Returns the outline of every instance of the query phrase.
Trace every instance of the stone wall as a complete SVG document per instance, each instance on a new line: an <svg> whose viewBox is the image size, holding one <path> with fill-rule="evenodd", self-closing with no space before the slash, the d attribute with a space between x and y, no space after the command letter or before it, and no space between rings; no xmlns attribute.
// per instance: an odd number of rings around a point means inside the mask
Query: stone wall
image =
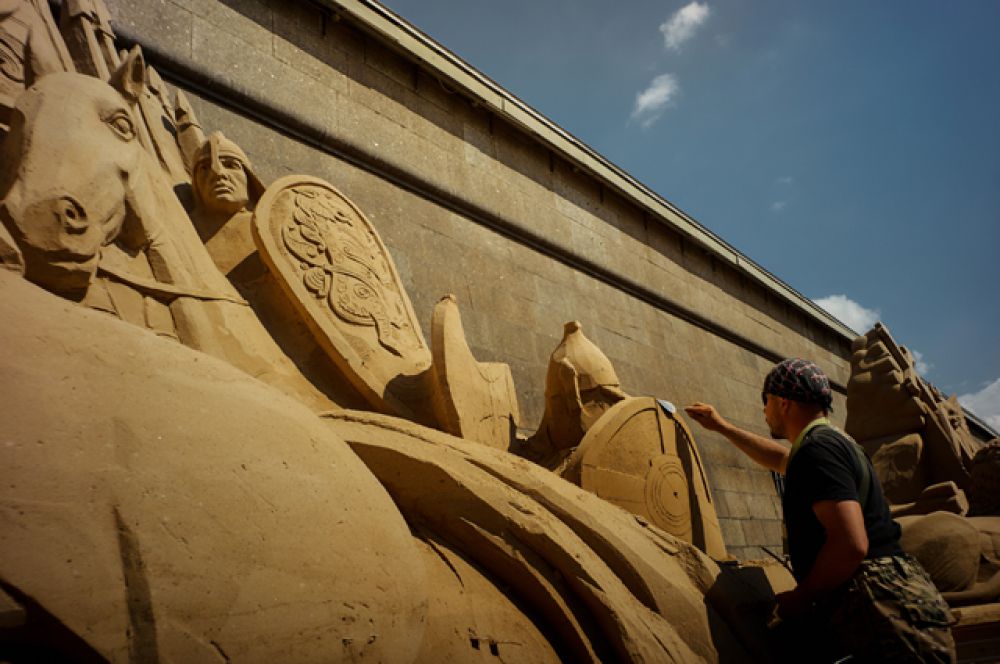
<svg viewBox="0 0 1000 664"><path fill-rule="evenodd" d="M412 61L403 47L391 48L350 15L310 2L263 2L248 0L106 0L121 43L140 42L152 64L169 83L185 90L206 130L221 129L244 148L265 182L289 173L308 173L328 180L356 202L382 234L427 334L433 305L446 292L457 295L470 345L480 360L504 361L511 366L527 432L541 419L546 364L567 320L581 320L585 333L613 360L626 392L655 396L681 404L696 400L712 401L737 424L764 433L759 390L763 375L779 355L813 357L838 385L834 418L842 423L850 341L845 331L698 242L538 136L531 136L485 102L466 95L432 69ZM770 474L758 469L723 439L692 426L702 450L728 549L740 558L761 558L763 547L781 550L780 508Z"/></svg>

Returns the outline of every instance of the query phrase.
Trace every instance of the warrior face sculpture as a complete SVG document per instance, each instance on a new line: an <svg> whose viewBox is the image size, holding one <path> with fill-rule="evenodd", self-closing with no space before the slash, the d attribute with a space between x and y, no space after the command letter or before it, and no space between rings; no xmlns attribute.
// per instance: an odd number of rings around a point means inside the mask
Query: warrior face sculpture
<svg viewBox="0 0 1000 664"><path fill-rule="evenodd" d="M196 154L193 171L194 189L198 205L207 212L229 217L239 212L249 209L252 201L257 199L263 193L263 187L253 172L248 158L238 145L228 139L220 132L214 132L208 138Z"/></svg>

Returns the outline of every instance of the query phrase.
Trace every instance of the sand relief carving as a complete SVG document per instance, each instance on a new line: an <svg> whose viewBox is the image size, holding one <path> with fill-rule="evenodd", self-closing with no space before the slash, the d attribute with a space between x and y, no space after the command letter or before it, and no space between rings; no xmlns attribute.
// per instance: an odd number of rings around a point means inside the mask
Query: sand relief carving
<svg viewBox="0 0 1000 664"><path fill-rule="evenodd" d="M728 557L704 468L692 434L671 403L648 397L632 397L622 390L618 376L606 355L585 336L578 321L565 324L563 339L551 355L546 381L546 408L537 433L513 450L556 472L565 479L645 519L669 533L691 543L719 561Z"/></svg>
<svg viewBox="0 0 1000 664"><path fill-rule="evenodd" d="M63 41L52 38L57 29L47 2L36 0L6 0L0 4L0 130L9 128L14 101L22 91L46 74L73 70L73 62Z"/></svg>
<svg viewBox="0 0 1000 664"><path fill-rule="evenodd" d="M433 335L439 342L432 356L391 258L379 235L356 205L330 184L308 176L288 176L265 189L243 149L217 131L206 137L197 117L181 92L174 111L180 149L189 165L192 192L191 219L216 267L233 283L308 380L341 406L374 408L505 450L510 444L519 416L509 368L498 363L476 363L467 346L457 310L445 318L435 314L432 326L450 331ZM288 332L296 324L305 332Z"/></svg>
<svg viewBox="0 0 1000 664"><path fill-rule="evenodd" d="M324 299L334 313L347 323L375 329L377 343L393 354L402 356L426 347L415 334L415 325L407 318L398 284L398 276L390 271L387 252L369 226L360 222L360 215L348 205L346 199L324 189L299 186L294 191L293 223L282 226L282 240L290 255L300 261L301 277L307 289L318 299Z"/></svg>
<svg viewBox="0 0 1000 664"><path fill-rule="evenodd" d="M459 661L474 661L485 652L520 661L746 661L741 645L703 604L720 571L707 556L524 460L392 417L345 411L321 421L303 405L219 361L49 294L8 273L0 275L0 317L18 316L23 325L0 327L0 372L24 377L20 389L0 402L7 441L0 499L9 509L0 536L0 573L6 593L49 626L74 636L67 651L48 633L3 631L36 653L47 647L50 662L78 658L196 661L221 656L239 661L425 661L444 651ZM161 368L152 380L145 364ZM40 369L59 366L55 377Z"/></svg>
<svg viewBox="0 0 1000 664"><path fill-rule="evenodd" d="M898 505L916 502L925 487L951 482L962 490L967 488L972 457L979 446L968 429L955 398L946 399L934 388L923 381L914 369L913 359L905 348L896 344L886 328L880 323L854 342L851 377L848 384L846 430L865 447L877 469L885 469L880 473L888 500ZM942 489L936 489L931 496L940 495Z"/></svg>
<svg viewBox="0 0 1000 664"><path fill-rule="evenodd" d="M221 132L213 132L190 157L194 208L191 215L196 229L217 266L225 274L230 274L254 248L250 231L250 217L253 207L263 194L264 188L252 167L249 159L239 146L225 137Z"/></svg>
<svg viewBox="0 0 1000 664"><path fill-rule="evenodd" d="M903 529L901 544L905 550L920 561L948 603L954 606L963 606L994 603L1000 600L1000 515L965 517L946 511L939 511L924 515L902 517L898 519Z"/></svg>
<svg viewBox="0 0 1000 664"><path fill-rule="evenodd" d="M109 318L99 317L11 279L4 280L3 317L20 316L25 325L4 329L4 374L32 376L16 398L2 402L8 437L21 443L6 457L5 476L47 492L46 510L21 509L15 542L0 534L0 575L23 603L30 596L58 623L85 638L86 647L108 658L202 658L220 650L236 660L294 656L298 661L346 661L366 655L384 661L420 661L418 653L448 651L469 659L468 633L499 652L525 660L628 661L672 657L682 661L716 660L720 651L740 659L741 647L705 614L702 597L718 570L697 550L639 525L617 510L518 460L393 418L345 413L324 429L307 409L231 368ZM486 592L500 580L545 616L539 623L497 596L491 613L459 626L449 606L476 608L462 597L477 584ZM79 570L119 568L132 588L151 588L151 594L114 595L118 581ZM354 458L345 456L344 439L387 484L393 503ZM36 361L57 363L74 378L53 381L32 367ZM140 353L148 364L167 368L154 383L130 360ZM78 450L86 464L71 456L46 457L48 448L30 442L39 436L60 450ZM114 447L87 432L114 421ZM395 505L426 533L411 541ZM57 545L51 541L52 523L75 522ZM18 504L24 494L4 483L4 502ZM128 469L107 476L98 470L115 463L115 454ZM173 418L161 412L190 413L181 426L164 428ZM141 622L126 607L137 606L157 622ZM428 605L425 575L438 580ZM321 638L288 639L303 630L316 632ZM552 569L571 583L551 586ZM87 518L59 511L78 504ZM662 615L684 622L679 633ZM87 593L90 581L109 591ZM131 395L123 412L117 395ZM323 532L316 542L302 532ZM245 524L244 509L258 514ZM75 566L66 569L67 548Z"/></svg>
<svg viewBox="0 0 1000 664"><path fill-rule="evenodd" d="M521 418L517 396L510 368L507 364L496 362L478 362L468 347L456 298L450 295L441 299L435 306L431 320L432 356L431 379L434 383L433 406L440 428L448 433L506 451L514 444Z"/></svg>
<svg viewBox="0 0 1000 664"><path fill-rule="evenodd" d="M966 502L961 488L968 483L968 455L961 450L975 446L972 441L961 440L968 431L955 430L945 409L949 403L931 386L925 383L914 370L913 358L906 348L898 345L880 322L868 334L854 341L851 376L848 386L848 410L846 428L868 451L888 497L897 513L921 511L925 502L927 507L939 507L942 498L952 496L957 511L964 512ZM950 434L945 441L940 440L944 434ZM947 429L943 431L942 422L947 422Z"/></svg>
<svg viewBox="0 0 1000 664"><path fill-rule="evenodd" d="M73 57L91 58L95 76L68 72L45 75L17 98L15 120L0 149L1 218L9 245L0 253L17 274L0 270L0 319L19 323L0 327L0 374L22 377L0 403L7 444L0 501L7 506L0 535L0 582L31 623L2 636L53 660L84 657L144 661L206 659L326 661L425 661L432 653L472 661L484 650L521 661L743 661L762 646L742 631L738 640L704 601L720 575L718 566L683 537L716 555L711 504L697 451L684 426L651 400L627 398L604 354L586 361L572 348L586 338L569 327L543 436L566 460L579 444L581 475L608 476L629 446L614 435L641 422L653 475L653 507L673 519L681 537L662 532L504 449L517 421L517 404L508 366L476 362L468 348L454 299L439 302L432 323L433 353L429 355L389 255L361 211L326 182L299 176L274 183L258 199L247 155L220 135L198 138L192 112L181 114L148 86L153 77L136 49L118 65L106 46L105 9L95 0L93 13L81 2L65 3L75 18L66 27L102 38ZM377 353L417 364L435 425L483 446L393 416L343 410L296 367L237 287L245 254L224 274L209 241L234 221L239 233L255 232L262 257L318 337L354 376ZM173 192L191 164L198 203L193 224ZM158 112L181 130L174 144L149 124ZM491 605L487 613L469 595L474 587ZM373 383L389 388L404 370Z"/></svg>
<svg viewBox="0 0 1000 664"><path fill-rule="evenodd" d="M868 451L894 516L903 527L902 547L919 559L950 604L965 605L992 602L1000 598L1000 563L997 558L997 548L1000 543L1000 506L993 497L1000 480L1000 464L996 463L998 442L982 447L972 436L955 397L946 398L915 372L912 357L905 348L897 344L883 325L879 324L855 342L848 391L846 428Z"/></svg>
<svg viewBox="0 0 1000 664"><path fill-rule="evenodd" d="M615 403L626 398L609 360L582 333L578 322L566 324L566 337L554 353L546 379L546 412L537 434L528 442L515 439L520 412L509 367L501 363L478 363L467 346L456 299L448 295L437 304L432 319L433 354L429 350L388 251L360 209L327 182L305 176L288 176L271 185L260 201L248 191L261 188L244 152L216 131L198 150L193 169L196 206L191 217L220 269L229 274L252 253L245 238L247 208L253 204L252 236L265 265L327 354L370 406L381 412L398 415L489 446L520 453L557 471L581 442L583 436ZM722 559L726 553L700 459L684 469L687 475L667 482L665 466L649 476L649 507L630 509L705 549ZM676 482L691 483L694 508L679 515L662 507L661 495L673 494ZM667 444L658 435L641 457L663 456ZM691 434L687 431L682 447L698 458ZM586 484L576 472L575 483L594 491L588 470ZM613 449L619 445L604 439L593 448ZM217 241L227 227L236 239ZM198 125L191 110L184 111L189 123ZM630 454L619 450L616 457L623 460ZM236 259L225 254L234 246Z"/></svg>
<svg viewBox="0 0 1000 664"><path fill-rule="evenodd" d="M139 100L146 96L146 66L137 47L113 73L108 83L87 75L64 73L46 75L17 99L14 123L3 145L4 159L0 172L4 226L15 243L24 277L45 288L224 359L320 408L333 404L300 377L253 316L245 301L213 264L172 190L171 179L144 142L144 117L139 111Z"/></svg>
<svg viewBox="0 0 1000 664"><path fill-rule="evenodd" d="M508 366L495 363L478 363L468 349L454 297L448 295L436 308L432 321L433 354L428 346L391 257L379 235L358 207L330 184L307 176L286 176L270 186L257 205L252 220L253 237L264 265L341 375L374 410L399 416L501 449L509 447L519 419L518 407Z"/></svg>
<svg viewBox="0 0 1000 664"><path fill-rule="evenodd" d="M270 186L256 208L251 229L262 260L321 345L345 376L376 410L416 419L414 404L420 404L423 375L431 364L430 352L391 259L380 238L360 210L327 182L306 176L286 176ZM402 383L403 389L392 389Z"/></svg>
<svg viewBox="0 0 1000 664"><path fill-rule="evenodd" d="M2 194L4 226L16 244L25 279L72 299L82 299L96 274L102 248L119 237L129 212L123 201L133 196L130 179L115 177L115 170L132 174L139 168L141 149L135 141L134 119L123 96L129 94L127 88L116 90L96 79L69 74L52 74L20 96L15 107L14 120L3 148ZM82 176L78 161L58 158L65 149L101 155L105 161ZM89 129L78 133L72 129L81 125ZM50 185L52 179L62 183L58 189Z"/></svg>
<svg viewBox="0 0 1000 664"><path fill-rule="evenodd" d="M580 443L585 433L615 404L629 396L621 388L619 379L610 361L583 333L579 321L565 323L563 339L551 355L545 379L545 409L536 433L514 451L550 469L559 473L573 451Z"/></svg>
<svg viewBox="0 0 1000 664"><path fill-rule="evenodd" d="M671 403L648 397L632 397L616 404L590 428L569 459L562 476L612 503L648 520L668 533L693 544L718 561L728 557L704 466L693 436Z"/></svg>
<svg viewBox="0 0 1000 664"><path fill-rule="evenodd" d="M314 399L310 402L320 409L338 406L359 407L366 402L350 388L338 380L335 369L323 355L303 323L296 324L298 316L260 259L251 229L253 213L266 188L243 149L218 131L206 136L185 95L178 90L176 103L164 105L173 108L172 117L177 129L177 149L190 176L188 181L175 186L175 190L189 209L190 220L214 266L248 304L259 326L277 346L297 375L297 379L322 396L322 400Z"/></svg>

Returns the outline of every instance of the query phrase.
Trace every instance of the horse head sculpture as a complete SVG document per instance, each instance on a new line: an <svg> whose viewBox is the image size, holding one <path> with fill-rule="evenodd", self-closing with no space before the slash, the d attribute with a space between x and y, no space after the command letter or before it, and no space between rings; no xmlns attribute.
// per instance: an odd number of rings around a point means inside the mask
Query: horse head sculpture
<svg viewBox="0 0 1000 664"><path fill-rule="evenodd" d="M148 124L160 120L145 109L147 70L140 50L136 46L107 82L79 73L54 73L40 79L17 98L10 131L0 148L0 262L14 263L9 254L13 244L26 279L58 295L109 311L136 325L147 326L222 359L323 411L334 403L307 380L270 337L245 301L216 267L174 191L173 184L157 160L163 146L156 143ZM126 306L118 307L103 287L109 281L115 282L118 294L128 290Z"/></svg>
<svg viewBox="0 0 1000 664"><path fill-rule="evenodd" d="M0 149L0 218L21 251L26 279L69 298L83 295L97 268L101 247L116 239L134 212L133 176L142 164L144 150L139 139L139 126L131 105L143 91L145 65L138 49L133 51L112 78L111 85L99 79L76 73L54 73L43 77L17 98L9 132Z"/></svg>

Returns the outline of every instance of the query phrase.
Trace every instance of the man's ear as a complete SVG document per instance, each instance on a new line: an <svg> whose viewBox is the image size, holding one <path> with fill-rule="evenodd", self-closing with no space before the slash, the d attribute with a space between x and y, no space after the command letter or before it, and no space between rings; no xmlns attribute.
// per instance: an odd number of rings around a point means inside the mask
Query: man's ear
<svg viewBox="0 0 1000 664"><path fill-rule="evenodd" d="M146 68L140 45L135 45L120 66L112 73L109 83L127 99L133 103L137 102L144 93L147 85L146 78Z"/></svg>

